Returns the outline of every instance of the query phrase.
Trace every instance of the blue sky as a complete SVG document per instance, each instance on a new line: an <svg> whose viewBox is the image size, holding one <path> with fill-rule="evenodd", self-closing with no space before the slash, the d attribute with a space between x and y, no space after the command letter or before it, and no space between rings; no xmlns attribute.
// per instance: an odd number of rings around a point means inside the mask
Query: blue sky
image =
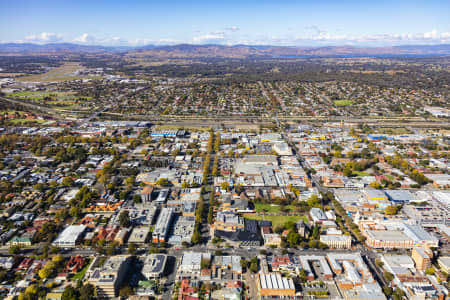
<svg viewBox="0 0 450 300"><path fill-rule="evenodd" d="M0 42L31 42L35 43L72 42L83 44L128 45L193 43L191 44L256 44L312 46L325 45L364 45L377 46L407 44L433 44L450 43L450 0L407 1L363 0L300 0L286 1L282 0L238 1L233 0L219 1L212 0L206 1L187 0L183 1L154 1L78 0L74 1L54 0L12 1L0 0Z"/></svg>

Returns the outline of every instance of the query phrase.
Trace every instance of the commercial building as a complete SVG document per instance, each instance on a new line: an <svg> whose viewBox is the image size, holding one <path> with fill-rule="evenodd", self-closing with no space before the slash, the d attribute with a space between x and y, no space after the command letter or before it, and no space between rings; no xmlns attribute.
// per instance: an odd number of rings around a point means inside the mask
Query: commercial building
<svg viewBox="0 0 450 300"><path fill-rule="evenodd" d="M170 227L174 213L172 208L163 208L161 211L156 223L152 236L152 239L154 243L165 242L167 241L168 235L170 228Z"/></svg>
<svg viewBox="0 0 450 300"><path fill-rule="evenodd" d="M179 266L177 276L178 280L187 279L196 280L200 278L201 264L203 260L211 261L211 253L189 252L184 252Z"/></svg>
<svg viewBox="0 0 450 300"><path fill-rule="evenodd" d="M108 258L104 264L100 267L94 270L89 278L88 282L96 287L97 295L100 298L112 298L118 296L118 293L120 286L127 274L129 266L129 256L125 255L120 255L118 256L113 256Z"/></svg>
<svg viewBox="0 0 450 300"><path fill-rule="evenodd" d="M144 265L142 271L143 275L148 279L160 278L164 273L168 258L168 256L164 254L151 254L145 257Z"/></svg>
<svg viewBox="0 0 450 300"><path fill-rule="evenodd" d="M439 259L437 261L439 266L442 270L448 274L450 273L450 256L442 256L444 257L439 257Z"/></svg>
<svg viewBox="0 0 450 300"><path fill-rule="evenodd" d="M415 266L417 270L424 271L428 268L431 267L431 261L433 254L431 250L429 248L415 247L412 252L411 256L415 263Z"/></svg>
<svg viewBox="0 0 450 300"><path fill-rule="evenodd" d="M146 243L148 239L150 228L149 226L138 226L140 227L135 227L132 231L128 239L128 243L130 244L132 243L133 244L142 245Z"/></svg>
<svg viewBox="0 0 450 300"><path fill-rule="evenodd" d="M325 213L319 208L314 208L316 207L312 208L311 209L309 213L311 217L315 223L324 221L328 219Z"/></svg>
<svg viewBox="0 0 450 300"><path fill-rule="evenodd" d="M410 275L411 274L411 270L414 270L415 266L414 261L410 256L406 255L383 255L381 259L382 260L384 269L396 276Z"/></svg>
<svg viewBox="0 0 450 300"><path fill-rule="evenodd" d="M219 237L223 239L228 243L235 247L256 247L261 245L261 239L260 232L258 229L258 222L255 220L250 220L246 219L245 222L245 227L242 229L238 229L234 231L214 230L211 237Z"/></svg>
<svg viewBox="0 0 450 300"><path fill-rule="evenodd" d="M266 246L271 246L280 247L281 245L282 240L280 235L276 233L271 233L267 234L263 234L264 244Z"/></svg>
<svg viewBox="0 0 450 300"><path fill-rule="evenodd" d="M450 225L450 217L449 212L444 209L440 206L433 203L426 203L419 206L415 205L404 205L402 209L403 213L411 219L415 220L419 224L425 227L436 227L442 224L445 225Z"/></svg>
<svg viewBox="0 0 450 300"><path fill-rule="evenodd" d="M414 246L439 247L439 239L436 238L426 231L425 231L423 227L419 225L413 225L406 223L402 222L398 224L400 228L403 229L404 233L412 239L414 243Z"/></svg>
<svg viewBox="0 0 450 300"><path fill-rule="evenodd" d="M415 197L410 191L406 190L385 190L385 193L388 198L391 202L395 204L399 204L408 203L415 200Z"/></svg>
<svg viewBox="0 0 450 300"><path fill-rule="evenodd" d="M325 244L330 248L343 249L347 249L351 248L351 236L347 235L321 235L320 238L320 242L324 243Z"/></svg>
<svg viewBox="0 0 450 300"><path fill-rule="evenodd" d="M283 277L278 273L258 273L256 282L259 294L261 299L265 299L280 298L288 297L295 300L296 295L295 286L292 279Z"/></svg>
<svg viewBox="0 0 450 300"><path fill-rule="evenodd" d="M175 216L173 224L173 229L169 238L168 239L168 243L175 245L179 245L184 242L190 242L194 231L195 225L195 217L191 216L185 217L187 216Z"/></svg>
<svg viewBox="0 0 450 300"><path fill-rule="evenodd" d="M304 256L299 256L300 263L303 269L306 271L308 280L314 280L315 278L314 273L311 267L310 263L314 263L315 262L319 263L319 266L324 279L326 279L330 280L333 278L333 274L324 256L314 255L302 255Z"/></svg>
<svg viewBox="0 0 450 300"><path fill-rule="evenodd" d="M235 212L231 211L218 211L216 215L216 217L215 221L213 225L213 228L217 230L227 231L231 231L233 232L239 229L243 229L245 225L244 224L244 219L241 217Z"/></svg>
<svg viewBox="0 0 450 300"><path fill-rule="evenodd" d="M398 230L366 230L364 231L366 238L366 244L373 248L412 248L414 245L414 241L402 231Z"/></svg>
<svg viewBox="0 0 450 300"><path fill-rule="evenodd" d="M213 262L212 269L216 269L216 273L220 268L222 270L227 269L231 270L231 272L237 275L238 275L242 274L241 257L239 256L215 256Z"/></svg>
<svg viewBox="0 0 450 300"><path fill-rule="evenodd" d="M141 194L142 201L145 203L151 202L152 198L153 187L149 185L147 185L142 189Z"/></svg>
<svg viewBox="0 0 450 300"><path fill-rule="evenodd" d="M86 226L82 225L70 225L63 230L53 242L52 244L55 246L60 247L74 247L81 239L82 235L83 235L86 228Z"/></svg>

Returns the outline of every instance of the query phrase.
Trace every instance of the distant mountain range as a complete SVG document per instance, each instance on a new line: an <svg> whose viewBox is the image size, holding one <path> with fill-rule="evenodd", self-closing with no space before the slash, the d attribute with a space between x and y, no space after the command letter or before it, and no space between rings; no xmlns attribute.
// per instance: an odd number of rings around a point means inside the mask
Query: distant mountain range
<svg viewBox="0 0 450 300"><path fill-rule="evenodd" d="M121 53L131 57L179 58L203 58L207 57L230 58L264 57L301 57L324 56L363 56L394 55L450 55L450 44L434 45L413 45L382 47L329 46L321 47L260 46L246 45L236 45L232 46L214 45L199 45L185 44L161 46L149 45L137 47L84 45L68 43L39 44L25 43L6 43L0 45L0 54L5 53L22 55L31 54L53 54L76 53Z"/></svg>

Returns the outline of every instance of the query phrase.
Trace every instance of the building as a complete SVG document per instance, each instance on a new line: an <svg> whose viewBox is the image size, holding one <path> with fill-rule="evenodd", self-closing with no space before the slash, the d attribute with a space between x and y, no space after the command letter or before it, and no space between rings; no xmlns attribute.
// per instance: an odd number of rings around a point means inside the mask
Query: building
<svg viewBox="0 0 450 300"><path fill-rule="evenodd" d="M142 245L146 243L148 239L150 228L149 226L138 226L140 227L135 227L132 231L128 239L128 243L130 244L132 243L133 244Z"/></svg>
<svg viewBox="0 0 450 300"><path fill-rule="evenodd" d="M12 268L14 264L14 258L12 257L0 257L0 267L4 269L8 270Z"/></svg>
<svg viewBox="0 0 450 300"><path fill-rule="evenodd" d="M213 268L218 269L229 269L235 274L240 275L242 274L241 257L239 256L215 256L214 259Z"/></svg>
<svg viewBox="0 0 450 300"><path fill-rule="evenodd" d="M450 256L442 256L444 257L439 257L439 259L437 261L439 266L442 270L448 274L450 273Z"/></svg>
<svg viewBox="0 0 450 300"><path fill-rule="evenodd" d="M314 222L316 223L320 222L319 223L328 219L325 213L319 208L314 208L316 207L312 208L311 209L309 213Z"/></svg>
<svg viewBox="0 0 450 300"><path fill-rule="evenodd" d="M364 231L366 238L366 244L373 248L412 248L414 245L414 241L402 231L398 230L366 230Z"/></svg>
<svg viewBox="0 0 450 300"><path fill-rule="evenodd" d="M414 196L410 191L406 190L385 190L385 193L389 200L394 204L399 204L408 203L415 200Z"/></svg>
<svg viewBox="0 0 450 300"><path fill-rule="evenodd" d="M325 244L330 248L343 249L347 249L351 248L351 236L347 235L321 235L320 238L320 242L324 243Z"/></svg>
<svg viewBox="0 0 450 300"><path fill-rule="evenodd" d="M217 230L227 231L231 231L233 232L239 229L243 229L245 227L244 223L244 219L237 214L236 212L230 211L218 211L216 215L216 217L215 221L213 225L213 228Z"/></svg>
<svg viewBox="0 0 450 300"><path fill-rule="evenodd" d="M383 263L383 268L389 272L396 276L410 275L412 270L415 268L414 261L410 256L406 255L383 255L381 259Z"/></svg>
<svg viewBox="0 0 450 300"><path fill-rule="evenodd" d="M149 185L147 185L142 189L141 194L142 201L145 203L151 202L152 198L153 187Z"/></svg>
<svg viewBox="0 0 450 300"><path fill-rule="evenodd" d="M302 267L306 272L308 281L309 280L314 280L315 276L310 264L315 262L318 263L324 279L331 279L333 278L333 274L324 256L314 255L302 255L304 256L299 256L300 263Z"/></svg>
<svg viewBox="0 0 450 300"><path fill-rule="evenodd" d="M100 298L112 298L117 296L120 286L122 283L128 272L129 264L130 259L128 255L119 255L117 256L113 256L108 258L104 264L100 267L94 270L89 278L88 282L96 287L97 295Z"/></svg>
<svg viewBox="0 0 450 300"><path fill-rule="evenodd" d="M399 228L404 230L402 231L413 240L415 246L436 247L440 246L439 245L439 239L436 238L426 231L425 231L423 227L419 225L412 225L407 223L401 222L403 223L399 223Z"/></svg>
<svg viewBox="0 0 450 300"><path fill-rule="evenodd" d="M424 174L428 179L432 181L434 186L438 188L449 188L450 186L450 175L448 174Z"/></svg>
<svg viewBox="0 0 450 300"><path fill-rule="evenodd" d="M412 252L411 256L415 263L415 266L417 270L424 271L428 268L431 267L431 261L433 254L431 250L429 248L415 247Z"/></svg>
<svg viewBox="0 0 450 300"><path fill-rule="evenodd" d="M197 201L190 200L186 200L182 202L182 214L183 216L187 216L194 217L197 204Z"/></svg>
<svg viewBox="0 0 450 300"><path fill-rule="evenodd" d="M289 147L287 143L283 142L278 142L273 145L273 149L277 154L281 155L285 155L289 156L292 155L292 151L290 147Z"/></svg>
<svg viewBox="0 0 450 300"><path fill-rule="evenodd" d="M168 258L168 256L163 254L151 254L146 257L144 262L144 266L142 270L143 275L148 279L160 278L164 273Z"/></svg>
<svg viewBox="0 0 450 300"><path fill-rule="evenodd" d="M170 227L173 217L174 213L172 208L163 208L158 218L152 235L152 239L154 243L165 242L167 241L169 231Z"/></svg>
<svg viewBox="0 0 450 300"><path fill-rule="evenodd" d="M86 226L82 225L70 225L63 230L53 242L52 244L55 246L60 247L73 247L80 241L82 236L85 232Z"/></svg>
<svg viewBox="0 0 450 300"><path fill-rule="evenodd" d="M449 212L442 207L438 205L436 205L434 201L430 201L430 203L425 203L419 206L417 205L403 205L402 212L411 219L415 220L416 222L424 227L436 227L440 225L450 225L450 219Z"/></svg>
<svg viewBox="0 0 450 300"><path fill-rule="evenodd" d="M211 261L211 253L189 252L184 252L178 269L177 277L179 280L186 279L196 280L200 278L202 260Z"/></svg>
<svg viewBox="0 0 450 300"><path fill-rule="evenodd" d="M295 300L296 295L295 286L292 279L283 277L278 273L258 273L256 282L259 294L261 299L265 299L280 298L288 297Z"/></svg>
<svg viewBox="0 0 450 300"><path fill-rule="evenodd" d="M228 243L235 247L256 247L261 245L261 239L260 232L258 229L258 222L255 220L250 220L246 219L245 222L245 227L242 229L237 229L236 231L214 230L212 236L213 237L219 237L223 239Z"/></svg>
<svg viewBox="0 0 450 300"><path fill-rule="evenodd" d="M267 234L263 234L264 244L265 246L269 246L280 247L281 245L282 240L280 235L276 233L271 233Z"/></svg>

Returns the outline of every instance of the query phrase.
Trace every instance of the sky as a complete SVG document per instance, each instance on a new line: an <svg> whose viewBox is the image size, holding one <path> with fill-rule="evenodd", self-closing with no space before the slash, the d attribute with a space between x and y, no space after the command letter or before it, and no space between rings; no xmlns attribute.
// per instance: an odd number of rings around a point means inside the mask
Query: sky
<svg viewBox="0 0 450 300"><path fill-rule="evenodd" d="M183 1L167 0L156 1L148 0L74 0L70 1L62 0L0 0L0 43L12 42L41 44L66 42L91 45L137 46L151 44L162 45L186 43L195 44L214 44L233 45L238 44L261 45L299 46L353 45L358 46L383 46L417 44L443 44L450 43L450 0L430 0L426 1L406 0L271 0L187 0Z"/></svg>

